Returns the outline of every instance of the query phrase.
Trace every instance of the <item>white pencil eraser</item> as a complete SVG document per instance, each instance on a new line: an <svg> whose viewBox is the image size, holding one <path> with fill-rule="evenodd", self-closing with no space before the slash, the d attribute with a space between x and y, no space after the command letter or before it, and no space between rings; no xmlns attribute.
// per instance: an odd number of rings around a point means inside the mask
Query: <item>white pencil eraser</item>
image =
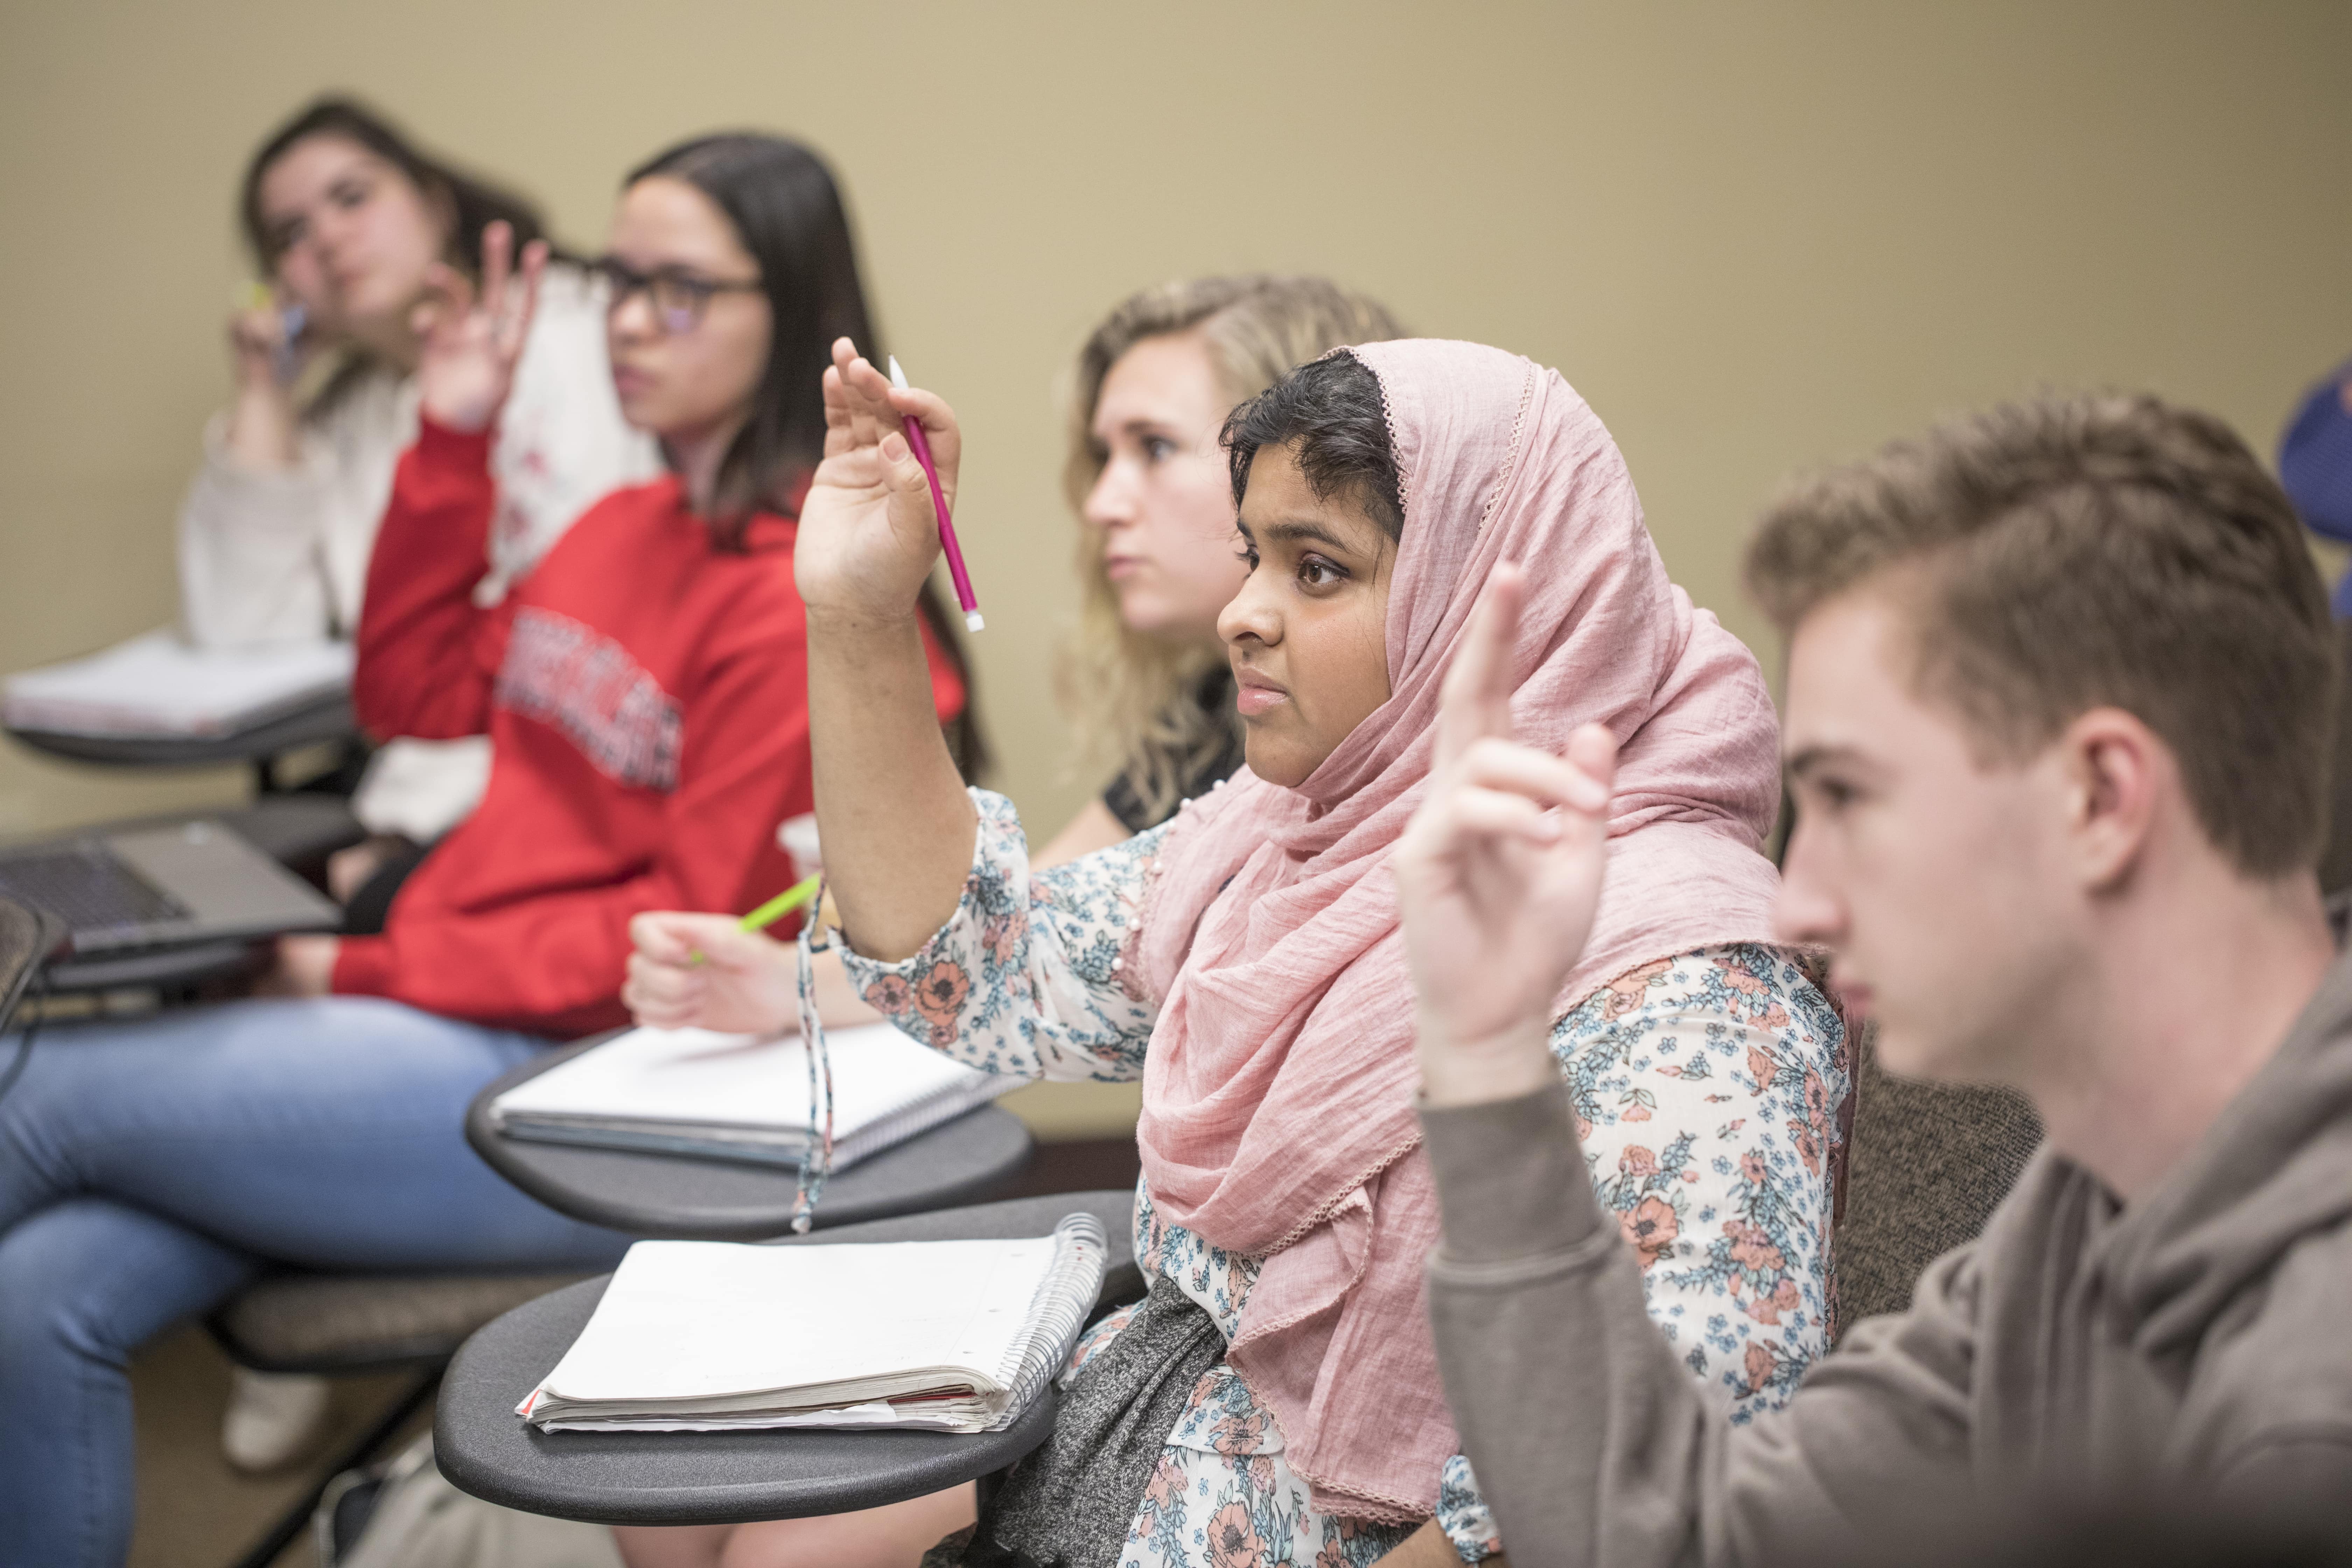
<svg viewBox="0 0 2352 1568"><path fill-rule="evenodd" d="M984 621L981 613L975 609L966 613L966 622L969 630L974 633L980 632L984 626Z"/></svg>

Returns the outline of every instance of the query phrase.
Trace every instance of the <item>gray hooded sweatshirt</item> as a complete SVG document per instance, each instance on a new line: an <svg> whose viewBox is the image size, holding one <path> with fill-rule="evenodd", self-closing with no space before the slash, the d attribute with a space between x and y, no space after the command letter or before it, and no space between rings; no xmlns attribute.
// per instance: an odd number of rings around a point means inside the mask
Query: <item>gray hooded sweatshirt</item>
<svg viewBox="0 0 2352 1568"><path fill-rule="evenodd" d="M1637 1259L1593 1198L1562 1087L1491 1104L1423 1111L1444 1220L1427 1277L1440 1364L1464 1446L1514 1566L1778 1563L1829 1546L1884 1547L1889 1523L1959 1495L2083 1498L2150 1486L2191 1498L2246 1502L2352 1499L2352 958L2336 964L2277 1053L2171 1172L2127 1208L2087 1172L2043 1146L1979 1237L1928 1267L1906 1313L1866 1321L1809 1372L1786 1408L1736 1427L1689 1376L1645 1311Z"/></svg>

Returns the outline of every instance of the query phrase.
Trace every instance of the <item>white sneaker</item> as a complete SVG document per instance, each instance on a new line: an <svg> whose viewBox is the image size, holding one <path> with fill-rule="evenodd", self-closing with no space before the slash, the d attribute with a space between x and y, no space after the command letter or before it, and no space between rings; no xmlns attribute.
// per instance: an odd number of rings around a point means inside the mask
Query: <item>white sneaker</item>
<svg viewBox="0 0 2352 1568"><path fill-rule="evenodd" d="M272 1374L236 1367L222 1430L222 1447L232 1467L249 1474L275 1470L310 1455L325 1433L331 1396L329 1381L309 1374Z"/></svg>

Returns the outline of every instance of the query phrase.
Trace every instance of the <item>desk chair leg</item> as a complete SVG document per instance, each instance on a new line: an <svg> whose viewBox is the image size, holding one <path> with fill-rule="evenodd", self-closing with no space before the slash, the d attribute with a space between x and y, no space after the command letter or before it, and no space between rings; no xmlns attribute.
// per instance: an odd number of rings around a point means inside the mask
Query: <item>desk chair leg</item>
<svg viewBox="0 0 2352 1568"><path fill-rule="evenodd" d="M431 1399L439 1384L444 1368L437 1366L425 1373L373 1423L333 1458L262 1539L236 1562L235 1568L268 1568L281 1553L310 1528L310 1521L331 1481L342 1472L372 1462L413 1415Z"/></svg>

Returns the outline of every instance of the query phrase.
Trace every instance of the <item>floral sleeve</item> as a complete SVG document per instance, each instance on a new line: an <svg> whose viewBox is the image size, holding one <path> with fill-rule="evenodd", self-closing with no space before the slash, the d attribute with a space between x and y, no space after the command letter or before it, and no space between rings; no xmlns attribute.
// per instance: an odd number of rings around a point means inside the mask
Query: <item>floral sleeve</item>
<svg viewBox="0 0 2352 1568"><path fill-rule="evenodd" d="M919 953L898 963L879 964L844 948L845 969L866 1000L910 1037L986 1071L1063 1080L1127 1080L1139 1079L1158 1005L1123 975L1149 875L1168 828L1157 827L1104 850L1031 876L1024 832L1010 801L990 791L971 790L980 817L971 866L957 910Z"/></svg>
<svg viewBox="0 0 2352 1568"><path fill-rule="evenodd" d="M1738 1425L1785 1403L1809 1363L1828 1350L1832 1156L1838 1109L1849 1089L1844 1029L1837 1012L1794 954L1771 947L1733 944L1654 961L1609 982L1556 1024L1550 1042L1568 1085L1595 1192L1640 1261L1648 1311L1693 1374ZM1475 1563L1503 1548L1466 1459L1455 1455L1444 1470L1437 1518L1460 1555Z"/></svg>
<svg viewBox="0 0 2352 1568"><path fill-rule="evenodd" d="M1783 1403L1807 1365L1828 1348L1832 1153L1837 1109L1848 1091L1843 1021L1791 954L1764 946L1731 945L1646 964L1608 984L1564 1018L1553 1034L1596 1192L1639 1257L1650 1311L1694 1375L1722 1395L1735 1425Z"/></svg>

